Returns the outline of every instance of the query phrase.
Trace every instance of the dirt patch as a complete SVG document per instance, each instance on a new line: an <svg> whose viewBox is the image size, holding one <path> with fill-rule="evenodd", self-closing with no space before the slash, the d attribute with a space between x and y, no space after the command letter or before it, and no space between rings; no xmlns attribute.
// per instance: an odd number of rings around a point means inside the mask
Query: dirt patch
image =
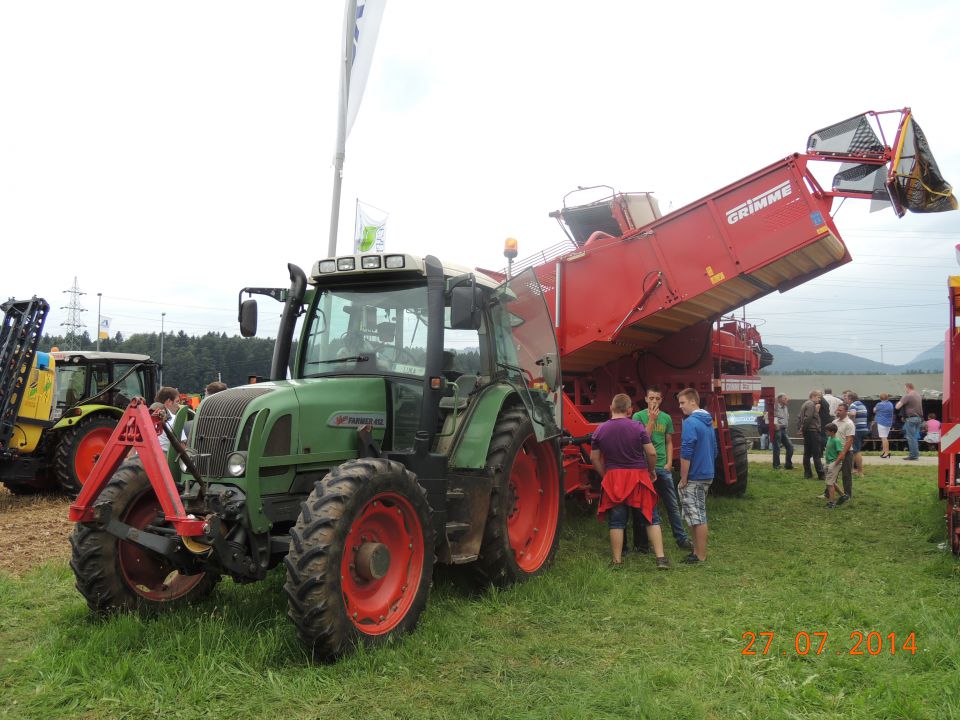
<svg viewBox="0 0 960 720"><path fill-rule="evenodd" d="M69 537L74 525L67 518L70 499L64 495L13 495L4 487L0 485L0 571L18 576L45 562L54 560L68 563L70 555Z"/></svg>

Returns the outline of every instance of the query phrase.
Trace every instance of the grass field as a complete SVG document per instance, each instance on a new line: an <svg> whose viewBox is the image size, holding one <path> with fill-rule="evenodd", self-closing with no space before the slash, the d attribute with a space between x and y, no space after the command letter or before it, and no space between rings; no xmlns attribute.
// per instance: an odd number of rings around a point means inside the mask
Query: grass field
<svg viewBox="0 0 960 720"><path fill-rule="evenodd" d="M960 564L938 545L944 536L942 503L937 500L933 468L873 469L851 505L829 512L814 497L823 487L794 473L779 473L754 465L745 499L710 499L711 554L707 565L656 572L649 557L629 555L622 571L610 569L604 527L571 507L556 567L543 578L508 591L472 596L449 576L439 577L417 632L382 650L357 654L331 666L307 661L285 616L281 574L274 572L264 584L240 586L225 581L206 604L148 621L129 616L102 621L91 618L66 565L52 563L17 579L0 574L0 717L31 718L675 718L959 718L960 709ZM753 656L744 655L746 632L775 634L765 655L766 636L758 636ZM809 633L812 647L804 657L795 648L799 633ZM852 655L855 631L863 634L862 655ZM902 647L915 632L916 654ZM890 654L890 632L896 635L896 654ZM685 554L671 546L674 561Z"/></svg>

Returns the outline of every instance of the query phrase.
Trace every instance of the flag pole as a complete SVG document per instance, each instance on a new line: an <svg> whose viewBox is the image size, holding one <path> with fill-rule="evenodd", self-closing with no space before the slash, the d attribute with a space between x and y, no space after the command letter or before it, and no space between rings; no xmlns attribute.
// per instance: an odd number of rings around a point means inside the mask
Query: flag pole
<svg viewBox="0 0 960 720"><path fill-rule="evenodd" d="M349 89L354 49L354 29L356 25L356 14L357 0L348 0L344 20L344 40L342 50L337 134L330 222L330 232L328 246L328 257L335 257L336 251L341 194L343 165L345 156L346 128L346 119Z"/></svg>

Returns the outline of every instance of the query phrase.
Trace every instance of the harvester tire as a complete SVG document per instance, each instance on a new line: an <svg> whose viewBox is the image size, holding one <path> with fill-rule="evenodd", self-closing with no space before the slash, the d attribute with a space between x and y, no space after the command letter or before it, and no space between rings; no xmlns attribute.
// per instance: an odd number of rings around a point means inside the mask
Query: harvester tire
<svg viewBox="0 0 960 720"><path fill-rule="evenodd" d="M64 491L73 495L77 495L118 422L118 418L111 417L99 414L82 421L72 428L61 431L61 437L56 447L54 460L56 477L60 486Z"/></svg>
<svg viewBox="0 0 960 720"><path fill-rule="evenodd" d="M502 411L494 428L489 447L486 466L494 473L489 510L478 560L473 564L480 582L503 588L539 575L551 566L558 547L564 507L559 468L559 450L555 440L537 442L532 423L524 408L511 405Z"/></svg>
<svg viewBox="0 0 960 720"><path fill-rule="evenodd" d="M711 487L714 493L718 495L739 497L744 495L747 487L749 460L748 455L749 445L747 439L742 432L736 429L730 429L731 448L733 455L737 480L732 484L724 484L722 477L722 471L719 451L717 458L717 473Z"/></svg>
<svg viewBox="0 0 960 720"><path fill-rule="evenodd" d="M166 559L136 544L119 538L93 525L77 524L70 538L72 554L70 565L76 578L76 586L94 613L104 615L125 611L136 611L147 614L196 602L208 596L219 580L219 574L202 571L199 563L195 574L185 574L176 570ZM108 502L112 504L113 516L139 530L152 525L163 525L163 511L143 467L136 463L129 463L120 467L98 498L98 503Z"/></svg>
<svg viewBox="0 0 960 720"><path fill-rule="evenodd" d="M316 659L332 660L358 646L378 646L413 629L426 606L435 558L434 535L426 492L402 463L380 458L347 461L316 483L290 533L289 552L284 560L287 574L284 590L288 598L288 613L300 637Z"/></svg>

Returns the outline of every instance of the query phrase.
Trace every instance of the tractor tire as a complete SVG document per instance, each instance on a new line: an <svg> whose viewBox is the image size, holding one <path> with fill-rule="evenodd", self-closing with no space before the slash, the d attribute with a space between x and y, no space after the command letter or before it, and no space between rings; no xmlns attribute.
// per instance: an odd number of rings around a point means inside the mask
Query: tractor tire
<svg viewBox="0 0 960 720"><path fill-rule="evenodd" d="M289 553L284 560L287 572L284 590L288 598L288 615L297 629L298 635L316 659L332 660L360 645L374 647L412 630L426 606L435 558L434 535L427 495L412 473L398 462L378 458L349 461L335 469L315 485L290 533Z"/></svg>
<svg viewBox="0 0 960 720"><path fill-rule="evenodd" d="M219 580L219 574L204 571L198 562L196 574L185 574L177 570L164 558L140 546L117 537L92 525L77 524L70 538L72 554L70 565L76 578L76 586L93 612L101 616L123 611L135 611L148 614L196 602L209 595ZM129 463L120 467L99 497L98 502L112 502L114 516L137 529L143 529L150 525L164 525L162 509L144 469L139 464Z"/></svg>
<svg viewBox="0 0 960 720"><path fill-rule="evenodd" d="M503 588L539 575L551 566L558 547L564 506L558 460L559 450L555 440L537 442L532 423L523 407L511 406L503 410L494 428L485 465L494 472L489 510L478 560L473 565L480 582Z"/></svg>
<svg viewBox="0 0 960 720"><path fill-rule="evenodd" d="M731 447L733 455L737 480L732 484L724 484L722 477L722 469L719 451L717 457L716 466L717 472L711 488L717 495L742 497L746 492L748 476L748 453L749 447L747 439L742 432L736 429L731 429Z"/></svg>
<svg viewBox="0 0 960 720"><path fill-rule="evenodd" d="M70 429L61 431L61 437L56 447L54 461L56 478L61 488L74 496L78 494L116 426L119 419L100 414L86 419Z"/></svg>

